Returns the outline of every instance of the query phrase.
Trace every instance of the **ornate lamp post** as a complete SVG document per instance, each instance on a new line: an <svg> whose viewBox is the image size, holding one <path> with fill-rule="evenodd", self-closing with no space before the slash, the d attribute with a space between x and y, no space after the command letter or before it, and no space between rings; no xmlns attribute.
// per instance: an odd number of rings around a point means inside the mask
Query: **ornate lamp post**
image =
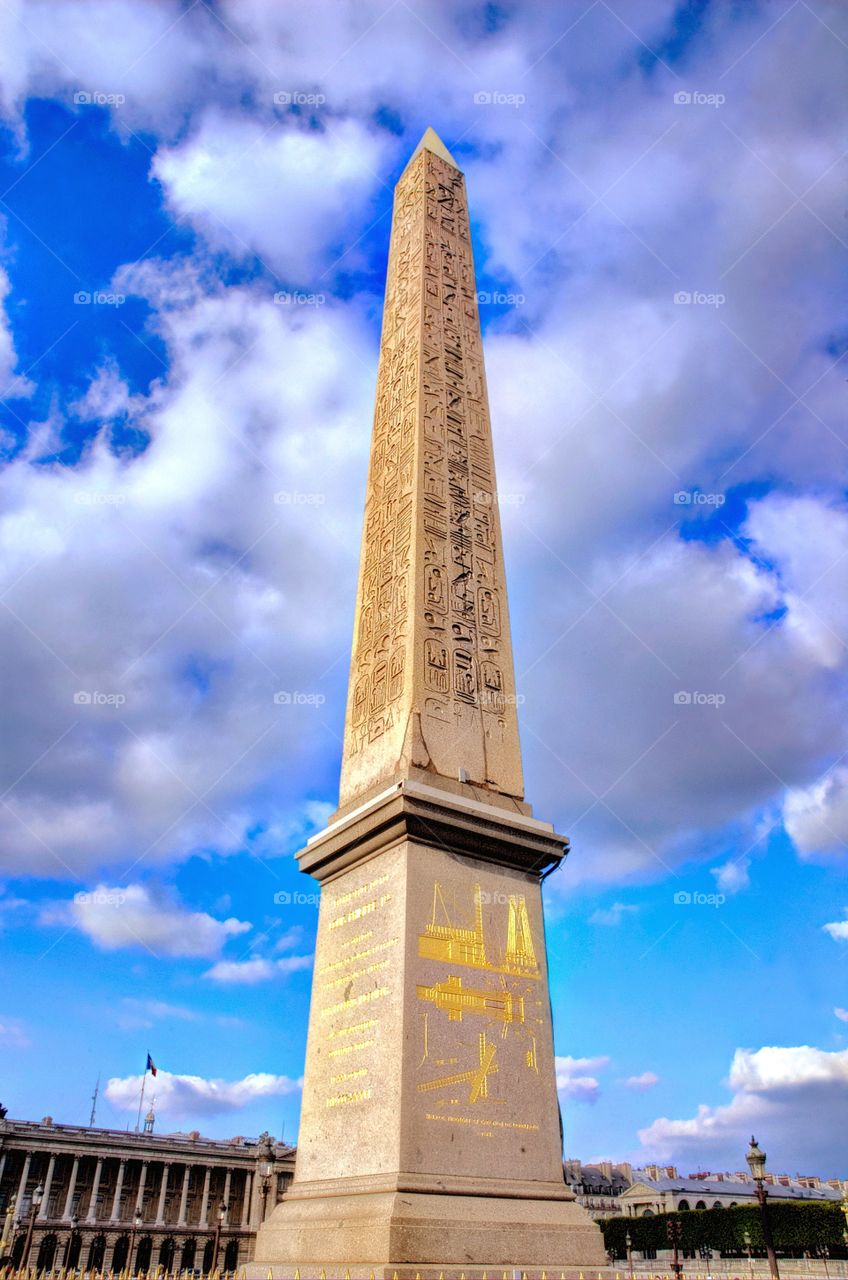
<svg viewBox="0 0 848 1280"><path fill-rule="evenodd" d="M633 1280L634 1271L633 1264L632 1239L629 1229L625 1236L626 1255L630 1279Z"/></svg>
<svg viewBox="0 0 848 1280"><path fill-rule="evenodd" d="M767 1194L764 1182L766 1163L766 1154L759 1148L753 1134L746 1159L756 1186L756 1192L761 1212L763 1237L768 1259L770 1272L774 1280L779 1280L779 1271L773 1241L767 1206Z"/></svg>
<svg viewBox="0 0 848 1280"><path fill-rule="evenodd" d="M260 1223L265 1221L267 1205L267 1199L274 1171L275 1161L275 1151L269 1134L266 1130L260 1137L257 1152L257 1172L260 1179L260 1185L262 1201L262 1212Z"/></svg>
<svg viewBox="0 0 848 1280"><path fill-rule="evenodd" d="M32 1244L35 1221L43 1199L43 1188L40 1183L35 1189L32 1194L27 1233L21 1261L21 1266L25 1269L29 1267L29 1261Z"/></svg>
<svg viewBox="0 0 848 1280"><path fill-rule="evenodd" d="M216 1225L210 1270L213 1275L216 1271L218 1263L221 1234L228 1210L228 1206L223 1200L219 1206Z"/></svg>
<svg viewBox="0 0 848 1280"><path fill-rule="evenodd" d="M673 1258L671 1266L677 1280L682 1280L683 1266L679 1259L679 1251L682 1241L683 1225L679 1218L669 1218L666 1224L667 1235L673 1251Z"/></svg>
<svg viewBox="0 0 848 1280"><path fill-rule="evenodd" d="M64 1268L68 1269L72 1247L79 1225L79 1215L75 1212L71 1219L71 1230L66 1243L64 1255Z"/></svg>
<svg viewBox="0 0 848 1280"><path fill-rule="evenodd" d="M127 1259L127 1268L129 1276L133 1274L133 1257L135 1248L136 1236L143 1223L143 1218L140 1206L135 1211L132 1222Z"/></svg>

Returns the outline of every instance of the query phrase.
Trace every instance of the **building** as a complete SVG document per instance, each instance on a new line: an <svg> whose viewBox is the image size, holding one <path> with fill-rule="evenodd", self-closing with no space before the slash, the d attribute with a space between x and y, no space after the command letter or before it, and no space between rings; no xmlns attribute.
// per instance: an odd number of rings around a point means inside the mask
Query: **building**
<svg viewBox="0 0 848 1280"><path fill-rule="evenodd" d="M584 1165L579 1159L567 1159L563 1163L565 1181L574 1193L578 1201L595 1220L617 1215L623 1212L619 1202L620 1196L633 1184L633 1170L629 1163L614 1164L609 1160Z"/></svg>
<svg viewBox="0 0 848 1280"><path fill-rule="evenodd" d="M256 1229L280 1198L294 1171L294 1149L266 1138L213 1140L194 1133L155 1134L152 1111L142 1132L54 1124L49 1116L39 1122L0 1119L0 1211L4 1225L3 1258L21 1266L31 1220L34 1232L28 1261L39 1269L57 1266L120 1270L128 1264L131 1248L136 1269L210 1268L219 1224L218 1267L231 1271L252 1257Z"/></svg>
<svg viewBox="0 0 848 1280"><path fill-rule="evenodd" d="M662 1176L656 1178L642 1177L644 1171L637 1170L634 1183L619 1195L617 1213L637 1217L677 1211L729 1208L756 1201L756 1186L749 1174L696 1175L686 1178ZM840 1201L840 1190L828 1185L815 1186L807 1185L815 1179L799 1180L780 1175L766 1179L771 1183L770 1196L775 1199L799 1201Z"/></svg>

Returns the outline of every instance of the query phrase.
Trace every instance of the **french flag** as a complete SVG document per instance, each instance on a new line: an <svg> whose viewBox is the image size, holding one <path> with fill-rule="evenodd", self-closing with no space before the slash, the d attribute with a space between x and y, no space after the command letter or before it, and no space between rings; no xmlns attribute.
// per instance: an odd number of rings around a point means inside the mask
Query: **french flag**
<svg viewBox="0 0 848 1280"><path fill-rule="evenodd" d="M147 1058L146 1071L150 1071L151 1074L155 1077L157 1074L157 1068L152 1058L148 1051Z"/></svg>

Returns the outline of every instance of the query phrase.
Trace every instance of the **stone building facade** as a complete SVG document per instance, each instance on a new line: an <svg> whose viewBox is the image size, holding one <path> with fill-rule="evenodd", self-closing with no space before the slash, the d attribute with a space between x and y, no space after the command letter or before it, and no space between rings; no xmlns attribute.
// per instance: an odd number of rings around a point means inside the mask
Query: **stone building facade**
<svg viewBox="0 0 848 1280"><path fill-rule="evenodd" d="M134 1265L138 1269L210 1269L217 1228L219 1232L218 1267L230 1271L252 1258L256 1229L280 1199L294 1172L294 1148L272 1142L273 1174L263 1177L262 1158L270 1149L260 1140L212 1140L195 1133L156 1134L149 1115L143 1133L55 1124L49 1117L40 1122L0 1119L0 1207L4 1238L3 1259L22 1264L36 1187L43 1189L41 1203L35 1213L29 1263L39 1269L64 1266L101 1269L126 1267L132 1247Z"/></svg>

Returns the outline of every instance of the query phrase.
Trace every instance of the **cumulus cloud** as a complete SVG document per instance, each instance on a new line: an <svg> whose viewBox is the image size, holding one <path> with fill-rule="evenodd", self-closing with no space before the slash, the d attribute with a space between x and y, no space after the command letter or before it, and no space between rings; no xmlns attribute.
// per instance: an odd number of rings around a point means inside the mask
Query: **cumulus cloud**
<svg viewBox="0 0 848 1280"><path fill-rule="evenodd" d="M817 854L844 855L848 847L848 768L842 767L834 769L808 788L791 789L785 797L783 809L785 827L801 855L808 858Z"/></svg>
<svg viewBox="0 0 848 1280"><path fill-rule="evenodd" d="M557 1056L555 1060L557 1087L562 1096L575 1101L593 1104L599 1099L602 1085L596 1075L609 1066L610 1059L605 1056L578 1058L570 1056Z"/></svg>
<svg viewBox="0 0 848 1280"><path fill-rule="evenodd" d="M295 1094L300 1090L302 1081L267 1073L251 1073L240 1080L230 1081L218 1078L209 1079L189 1074L176 1074L159 1069L156 1078L156 1107L159 1112L176 1117L212 1116L235 1111L259 1100ZM105 1090L107 1098L119 1109L131 1112L137 1108L142 1082L141 1075L110 1079Z"/></svg>
<svg viewBox="0 0 848 1280"><path fill-rule="evenodd" d="M638 911L638 906L631 904L626 904L619 902L614 902L610 908L598 908L590 915L588 920L590 924L614 927L620 925L625 917Z"/></svg>
<svg viewBox="0 0 848 1280"><path fill-rule="evenodd" d="M222 985L253 985L271 980L276 977L287 976L293 973L311 969L314 957L311 955L289 956L273 960L257 957L239 961L219 961L204 974L207 979Z"/></svg>
<svg viewBox="0 0 848 1280"><path fill-rule="evenodd" d="M732 895L750 887L750 858L742 857L733 859L710 870L710 874L715 877L718 890L725 895Z"/></svg>
<svg viewBox="0 0 848 1280"><path fill-rule="evenodd" d="M646 1071L640 1074L628 1077L623 1082L626 1087L635 1091L642 1092L649 1090L659 1083L659 1076L651 1071Z"/></svg>
<svg viewBox="0 0 848 1280"><path fill-rule="evenodd" d="M683 1162L707 1159L725 1167L736 1167L751 1132L768 1134L768 1153L772 1169L812 1168L838 1172L843 1158L840 1136L848 1122L848 1050L831 1052L809 1046L787 1047L770 1046L754 1051L739 1048L734 1055L727 1082L732 1094L730 1102L715 1106L700 1104L695 1115L686 1119L659 1118L638 1133L644 1149L653 1157ZM809 1122L810 1115L817 1117L814 1125Z"/></svg>
<svg viewBox="0 0 848 1280"><path fill-rule="evenodd" d="M62 925L75 928L103 950L114 950L140 946L156 956L187 957L210 957L218 954L227 941L250 930L251 924L232 917L221 921L204 912L192 911L141 884L130 884L124 887L110 887L101 883L92 890L78 892L71 901L46 907L41 913L41 923L46 926Z"/></svg>
<svg viewBox="0 0 848 1280"><path fill-rule="evenodd" d="M848 908L846 911L846 919L839 921L825 923L822 927L829 935L833 939L839 941L848 940Z"/></svg>

